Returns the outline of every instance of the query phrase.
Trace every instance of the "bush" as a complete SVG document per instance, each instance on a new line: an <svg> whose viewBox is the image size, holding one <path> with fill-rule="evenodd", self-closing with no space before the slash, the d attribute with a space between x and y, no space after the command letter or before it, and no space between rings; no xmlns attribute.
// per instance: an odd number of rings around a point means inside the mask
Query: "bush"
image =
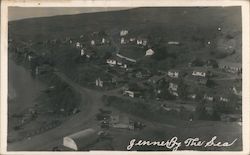
<svg viewBox="0 0 250 155"><path fill-rule="evenodd" d="M205 65L205 62L202 60L198 58L196 58L191 62L192 66L201 66Z"/></svg>
<svg viewBox="0 0 250 155"><path fill-rule="evenodd" d="M142 101L132 101L128 99L124 99L114 96L104 96L103 98L104 102L107 106L111 106L116 108L121 111L149 120L154 121L165 123L171 121L173 121L173 119L185 119L189 117L185 117L190 115L190 113L186 111L181 116L180 112L179 112L175 110L167 111L157 106L152 103L146 103ZM185 111L183 108L182 111Z"/></svg>
<svg viewBox="0 0 250 155"><path fill-rule="evenodd" d="M220 59L227 57L229 54L226 52L220 52L218 51L214 53L215 58Z"/></svg>
<svg viewBox="0 0 250 155"><path fill-rule="evenodd" d="M208 120L209 118L209 116L206 110L204 103L199 103L196 107L194 114L194 117L199 120Z"/></svg>
<svg viewBox="0 0 250 155"><path fill-rule="evenodd" d="M73 90L68 84L64 82L56 75L51 73L43 76L39 78L48 84L53 86L53 88L49 88L40 96L38 97L42 99L41 104L43 104L45 109L53 109L51 110L57 113L60 113L60 110L63 109L66 114L70 114L74 109L78 107L81 99L79 93Z"/></svg>

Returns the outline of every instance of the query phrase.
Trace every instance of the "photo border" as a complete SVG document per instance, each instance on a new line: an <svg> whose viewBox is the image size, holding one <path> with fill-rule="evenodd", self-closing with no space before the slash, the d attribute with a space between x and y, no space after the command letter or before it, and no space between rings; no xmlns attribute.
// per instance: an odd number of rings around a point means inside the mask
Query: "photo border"
<svg viewBox="0 0 250 155"><path fill-rule="evenodd" d="M3 0L1 3L1 55L0 59L1 67L0 73L1 77L0 89L1 95L1 111L0 116L1 120L0 136L1 140L0 144L0 154L51 154L52 151L7 151L7 103L8 81L8 35L8 7L14 6L23 7L167 7L183 7L200 6L204 7L215 6L242 6L242 66L243 70L242 77L242 89L243 93L242 98L242 129L243 151L180 151L173 152L165 151L152 151L148 152L144 151L142 152L130 151L95 151L83 152L89 154L109 154L112 152L112 154L170 154L185 154L189 153L194 154L235 154L249 154L250 150L249 142L250 138L249 131L250 105L249 107L250 99L250 84L249 80L250 74L250 69L249 34L249 0L180 0L176 1L172 0L128 0L124 1L120 0L86 0L82 1L78 0L56 0L52 1L46 0L33 0L17 2L16 0ZM54 152L52 153L59 154L83 154L82 150L77 152Z"/></svg>

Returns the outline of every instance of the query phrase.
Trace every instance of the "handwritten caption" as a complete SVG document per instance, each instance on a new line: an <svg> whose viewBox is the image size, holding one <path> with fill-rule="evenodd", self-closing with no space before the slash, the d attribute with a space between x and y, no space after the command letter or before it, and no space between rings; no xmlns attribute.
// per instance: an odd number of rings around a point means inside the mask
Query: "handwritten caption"
<svg viewBox="0 0 250 155"><path fill-rule="evenodd" d="M237 138L230 142L222 142L218 140L217 141L217 136L215 136L210 139L212 140L204 141L200 140L202 139L196 138L188 138L183 141L179 141L177 137L172 137L172 138L165 141L156 141L142 140L138 140L134 139L130 140L128 147L127 145L127 150L131 150L134 146L151 146L164 147L173 151L177 151L181 146L188 147L227 147L232 146L237 140Z"/></svg>

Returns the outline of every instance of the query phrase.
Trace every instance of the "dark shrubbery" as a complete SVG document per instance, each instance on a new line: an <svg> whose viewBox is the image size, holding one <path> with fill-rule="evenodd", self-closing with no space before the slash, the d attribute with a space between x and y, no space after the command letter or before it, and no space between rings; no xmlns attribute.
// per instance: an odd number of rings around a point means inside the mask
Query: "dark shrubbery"
<svg viewBox="0 0 250 155"><path fill-rule="evenodd" d="M104 96L103 99L106 106L111 106L116 108L121 111L132 114L133 115L149 120L154 121L165 123L170 121L174 122L177 119L182 119L187 120L191 114L191 113L183 109L180 111L173 109L169 111L167 111L161 108L158 108L160 107L153 104L155 103L146 103L142 101L132 101L128 99L125 99L114 96Z"/></svg>
<svg viewBox="0 0 250 155"><path fill-rule="evenodd" d="M53 112L58 113L71 114L74 109L78 107L81 99L80 98L80 94L73 90L68 84L64 82L56 75L52 73L48 74L45 74L39 77L42 81L46 82L50 87L44 91L44 93L39 98L41 99L41 103L45 109L51 109Z"/></svg>
<svg viewBox="0 0 250 155"><path fill-rule="evenodd" d="M206 108L204 104L205 103L199 103L196 107L194 114L195 119L202 120L208 120L209 118L209 116L206 110Z"/></svg>
<svg viewBox="0 0 250 155"><path fill-rule="evenodd" d="M214 54L215 58L220 59L227 57L229 54L226 52L215 52Z"/></svg>

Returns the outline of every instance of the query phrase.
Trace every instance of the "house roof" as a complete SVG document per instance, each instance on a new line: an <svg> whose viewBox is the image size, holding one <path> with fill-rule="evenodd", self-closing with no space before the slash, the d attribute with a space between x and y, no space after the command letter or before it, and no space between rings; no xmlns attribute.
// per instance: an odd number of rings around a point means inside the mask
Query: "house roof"
<svg viewBox="0 0 250 155"><path fill-rule="evenodd" d="M193 71L204 72L208 72L208 69L207 68L199 67L193 67L192 71L193 69Z"/></svg>
<svg viewBox="0 0 250 155"><path fill-rule="evenodd" d="M73 140L76 144L78 148L84 147L85 146L80 146L86 143L86 141L90 141L88 140L96 138L98 137L98 135L97 131L91 128L87 129L86 129L70 135L69 136L65 136Z"/></svg>
<svg viewBox="0 0 250 155"><path fill-rule="evenodd" d="M164 78L163 76L153 75L155 76L150 77L149 80L153 80L157 82L158 81Z"/></svg>
<svg viewBox="0 0 250 155"><path fill-rule="evenodd" d="M89 55L94 55L95 54L94 51L86 50L85 53Z"/></svg>
<svg viewBox="0 0 250 155"><path fill-rule="evenodd" d="M119 62L125 63L127 61L125 60L124 59L117 56L114 56L113 59Z"/></svg>
<svg viewBox="0 0 250 155"><path fill-rule="evenodd" d="M180 70L176 69L172 69L168 70L168 72L180 72Z"/></svg>
<svg viewBox="0 0 250 155"><path fill-rule="evenodd" d="M173 78L175 79L170 79L169 81L170 83L179 84L182 82L181 79Z"/></svg>
<svg viewBox="0 0 250 155"><path fill-rule="evenodd" d="M154 49L153 51L150 47L147 51L146 49L146 52L154 52Z"/></svg>

